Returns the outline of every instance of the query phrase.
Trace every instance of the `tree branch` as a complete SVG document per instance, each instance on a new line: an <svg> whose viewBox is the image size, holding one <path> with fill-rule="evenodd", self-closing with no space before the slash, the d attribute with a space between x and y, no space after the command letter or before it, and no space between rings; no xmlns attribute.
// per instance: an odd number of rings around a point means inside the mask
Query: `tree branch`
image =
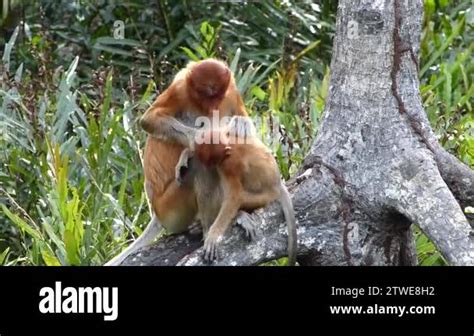
<svg viewBox="0 0 474 336"><path fill-rule="evenodd" d="M280 205L275 202L265 208L256 211L250 216L257 226L257 232L254 240L249 242L245 235L245 231L235 225L226 235L220 246L220 258L211 265L256 265L266 261L277 259L287 255L287 226ZM324 189L324 183L331 184L330 177L323 178L323 183L318 187L323 191L316 194L316 182L314 175L316 170L312 169L300 179L294 179L293 184L290 189L297 189L293 197L293 201L297 218L299 243L298 250L299 254L309 253L309 249L314 249L316 244L315 235L315 226L317 221L313 216L319 216L319 211L328 213L326 200L334 200L325 193L331 193L331 185ZM129 256L121 265L184 265L189 266L204 265L202 244L201 237L187 235L169 236L153 245L141 250L137 253ZM309 204L317 204L321 204L321 208L315 206L317 214L309 216L307 209ZM237 220L247 220L245 216ZM320 216L324 220L328 216Z"/></svg>
<svg viewBox="0 0 474 336"><path fill-rule="evenodd" d="M123 266L175 266L183 257L202 246L202 242L201 235L195 235L188 233L179 235L167 236L162 238L156 243L142 249L137 252L130 255L120 264Z"/></svg>
<svg viewBox="0 0 474 336"><path fill-rule="evenodd" d="M441 175L452 192L464 210L468 206L474 206L474 170L471 169L445 150L441 148L435 153L439 169Z"/></svg>
<svg viewBox="0 0 474 336"><path fill-rule="evenodd" d="M404 215L414 223L418 224L422 230L434 243L451 265L474 265L474 242L469 224L458 203L440 175L433 159L426 153L417 151L408 153L400 159L399 163L392 171L392 187L388 186L386 190L387 199L400 213Z"/></svg>
<svg viewBox="0 0 474 336"><path fill-rule="evenodd" d="M341 213L344 203L341 197L341 188L330 169L320 164L307 164L305 171L291 181L289 189L291 193L297 219L298 231L298 262L303 265L415 265L411 232L400 226L402 221L397 218L389 225L380 228L376 225L377 220L388 221L377 217L369 218L367 213L359 210ZM279 203L274 203L255 212L250 216L257 224L256 240L248 241L243 230L235 225L225 236L222 246L220 258L211 265L257 265L263 262L287 256L287 228ZM148 265L159 266L182 265L204 265L201 236L186 234L182 235L169 236L127 258L121 265ZM400 224L397 230L392 230L396 223Z"/></svg>

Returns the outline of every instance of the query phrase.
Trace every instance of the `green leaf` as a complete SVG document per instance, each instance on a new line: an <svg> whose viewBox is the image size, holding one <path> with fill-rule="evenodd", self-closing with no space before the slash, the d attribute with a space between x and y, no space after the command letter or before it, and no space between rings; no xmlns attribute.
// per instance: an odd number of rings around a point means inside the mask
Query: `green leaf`
<svg viewBox="0 0 474 336"><path fill-rule="evenodd" d="M21 63L16 72L14 78L15 82L20 83L21 83L22 73L23 75L23 69L24 63Z"/></svg>
<svg viewBox="0 0 474 336"><path fill-rule="evenodd" d="M446 111L448 116L449 116L451 112L452 98L452 76L450 70L447 65L442 67L442 74L443 72L445 78L443 95L444 101L446 105Z"/></svg>
<svg viewBox="0 0 474 336"><path fill-rule="evenodd" d="M42 37L38 35L34 35L31 41L31 42L33 46L38 46L41 41L42 41Z"/></svg>
<svg viewBox="0 0 474 336"><path fill-rule="evenodd" d="M125 204L126 194L126 190L128 179L128 167L126 167L120 188L118 194L118 202L120 207L123 208L124 208Z"/></svg>
<svg viewBox="0 0 474 336"><path fill-rule="evenodd" d="M443 7L441 8L448 6L449 4L449 0L438 0L440 5L440 7Z"/></svg>
<svg viewBox="0 0 474 336"><path fill-rule="evenodd" d="M463 96L460 100L459 103L461 106L467 103L471 100L473 99L474 95L474 84L471 84L470 88L469 89Z"/></svg>
<svg viewBox="0 0 474 336"><path fill-rule="evenodd" d="M46 249L44 248L45 249L41 249L41 255L43 260L47 266L61 266L61 264L57 258L53 255Z"/></svg>
<svg viewBox="0 0 474 336"><path fill-rule="evenodd" d="M96 39L96 45L123 45L135 47L143 47L142 43L139 41L132 39L126 39L128 38L120 39L116 39L112 37L100 37Z"/></svg>
<svg viewBox="0 0 474 336"><path fill-rule="evenodd" d="M105 90L103 103L101 109L101 122L99 126L100 127L104 125L105 125L105 120L109 111L112 98L112 90L113 74L113 70L111 69L108 73L106 80L105 86Z"/></svg>
<svg viewBox="0 0 474 336"><path fill-rule="evenodd" d="M0 265L3 265L5 263L6 259L7 256L10 250L10 247L7 247L0 255Z"/></svg>
<svg viewBox="0 0 474 336"><path fill-rule="evenodd" d="M41 241L42 239L41 233L32 227L28 225L25 221L15 214L11 212L7 209L5 205L1 204L1 207L6 216L15 224L18 228L27 233L33 238L36 240Z"/></svg>
<svg viewBox="0 0 474 336"><path fill-rule="evenodd" d="M180 48L187 56L190 60L194 61L198 61L200 60L199 58L193 51L186 47L180 47Z"/></svg>
<svg viewBox="0 0 474 336"><path fill-rule="evenodd" d="M431 66L431 65L437 61L437 60L442 54L451 44L451 43L454 39L455 38L459 36L461 30L464 25L465 21L465 16L464 18L463 16L454 29L452 33L444 42L439 49L435 51L432 55L429 60L424 66L420 72L420 76L422 77Z"/></svg>
<svg viewBox="0 0 474 336"><path fill-rule="evenodd" d="M264 101L266 97L266 93L258 86L254 86L251 91L253 95L257 97L259 100Z"/></svg>
<svg viewBox="0 0 474 336"><path fill-rule="evenodd" d="M80 265L80 260L77 247L78 243L73 232L70 230L65 229L64 234L64 239L65 245L68 261L70 265Z"/></svg>
<svg viewBox="0 0 474 336"><path fill-rule="evenodd" d="M436 5L435 0L425 0L424 3L425 12L425 16L428 18L431 18L436 9Z"/></svg>
<svg viewBox="0 0 474 336"><path fill-rule="evenodd" d="M212 36L214 33L214 28L206 21L205 21L201 24L200 31L201 33L204 38L208 37L209 36L213 37Z"/></svg>
<svg viewBox="0 0 474 336"><path fill-rule="evenodd" d="M46 233L51 240L56 246L59 249L64 252L64 244L59 237L54 231L52 227L46 218L43 218L42 225Z"/></svg>
<svg viewBox="0 0 474 336"><path fill-rule="evenodd" d="M307 54L314 49L319 45L321 41L319 40L317 40L311 43L300 52L296 55L296 57L293 61L293 63L297 62L299 60Z"/></svg>
<svg viewBox="0 0 474 336"><path fill-rule="evenodd" d="M8 43L5 44L2 60L8 73L9 70L10 64L10 58L11 52L17 38L19 31L19 26L17 26L14 31Z"/></svg>
<svg viewBox="0 0 474 336"><path fill-rule="evenodd" d="M241 48L238 48L236 51L234 56L230 65L230 70L234 73L238 72L237 71L237 66L240 58L241 52Z"/></svg>
<svg viewBox="0 0 474 336"><path fill-rule="evenodd" d="M195 46L194 47L194 48L199 55L200 55L202 59L205 59L209 57L209 56L207 52L202 46L197 45Z"/></svg>

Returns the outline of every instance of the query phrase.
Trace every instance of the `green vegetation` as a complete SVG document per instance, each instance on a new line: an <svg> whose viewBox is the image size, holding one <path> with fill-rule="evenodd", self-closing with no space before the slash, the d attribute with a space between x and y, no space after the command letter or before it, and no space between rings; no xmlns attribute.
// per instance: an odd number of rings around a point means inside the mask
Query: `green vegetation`
<svg viewBox="0 0 474 336"><path fill-rule="evenodd" d="M285 178L289 177L301 163L315 136L327 93L332 42L337 4L334 0L318 1L319 5L298 1L288 7L288 1L240 4L187 1L126 1L113 5L111 1L50 1L42 0L24 8L19 3L11 11L15 17L0 15L1 36L0 91L0 265L99 265L117 253L131 239L139 235L150 218L144 193L140 151L146 136L137 124L138 118L154 99L169 83L174 73L189 60L213 56L226 59L234 70L240 91L263 136L277 133L280 138L273 149ZM442 144L467 164L474 165L474 117L472 108L474 88L473 34L474 14L469 1L443 1L425 0L426 11L420 63L423 103ZM424 235L417 233L417 245L421 265L439 265L445 263ZM261 121L277 119L281 126L278 130L267 129ZM115 39L114 34L120 27L118 19L124 23L124 39Z"/></svg>

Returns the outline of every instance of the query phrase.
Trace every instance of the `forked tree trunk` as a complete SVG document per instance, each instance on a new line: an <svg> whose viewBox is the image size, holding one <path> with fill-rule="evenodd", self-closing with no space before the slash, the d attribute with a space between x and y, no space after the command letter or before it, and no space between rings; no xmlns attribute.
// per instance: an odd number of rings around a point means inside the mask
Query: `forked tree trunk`
<svg viewBox="0 0 474 336"><path fill-rule="evenodd" d="M442 149L436 140L425 115L419 93L418 60L423 10L422 0L339 0L336 37L334 43L329 94L322 123L317 138L298 175L289 184L297 216L299 241L298 262L303 265L416 265L416 259L411 223L416 223L433 241L451 265L474 265L474 245L470 226L460 207L474 204L474 172ZM241 229L235 226L225 240L219 265L250 265L285 256L287 247L286 228L279 205L273 204L253 215L254 220L260 223L257 239L252 242L247 242ZM188 235L167 238L127 259L124 265L202 265L201 238Z"/></svg>

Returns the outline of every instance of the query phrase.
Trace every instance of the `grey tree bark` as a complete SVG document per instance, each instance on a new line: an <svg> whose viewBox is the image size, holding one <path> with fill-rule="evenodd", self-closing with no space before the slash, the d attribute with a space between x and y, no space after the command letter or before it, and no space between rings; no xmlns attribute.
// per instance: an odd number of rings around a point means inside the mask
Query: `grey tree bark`
<svg viewBox="0 0 474 336"><path fill-rule="evenodd" d="M416 265L416 257L411 224L416 223L432 240L451 265L474 265L474 240L462 207L474 204L474 171L449 154L438 144L424 112L419 92L418 63L423 7L422 0L339 0L336 35L334 43L329 94L318 136L297 176L288 183L297 216L299 241L298 262L303 265ZM276 203L253 213L253 220L260 224L256 240L247 242L241 229L234 227L223 243L222 257L216 265L252 265L285 256L287 247L286 227L280 207ZM126 259L123 265L202 265L201 240L188 234L168 237Z"/></svg>

